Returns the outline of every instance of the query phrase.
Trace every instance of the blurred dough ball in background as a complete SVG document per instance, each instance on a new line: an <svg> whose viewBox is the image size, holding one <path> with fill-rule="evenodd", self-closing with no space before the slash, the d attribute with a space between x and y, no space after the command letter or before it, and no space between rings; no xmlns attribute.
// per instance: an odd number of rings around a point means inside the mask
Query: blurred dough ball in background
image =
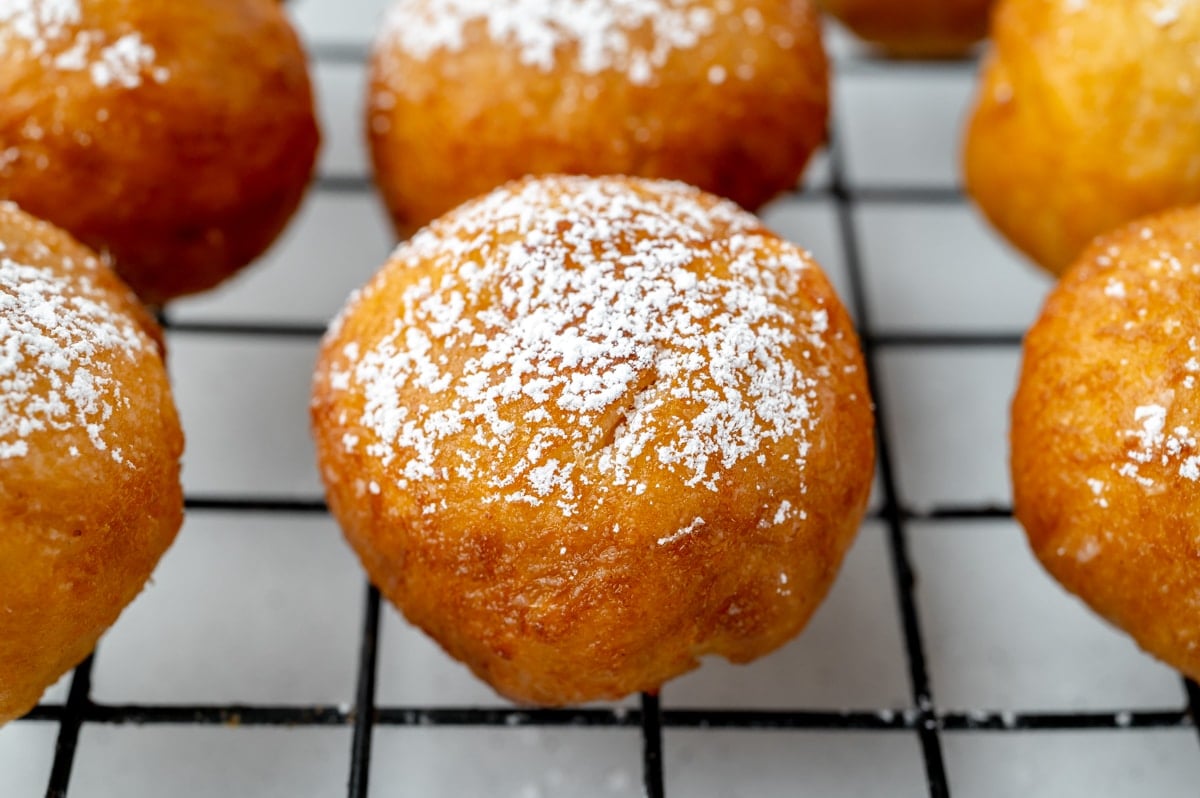
<svg viewBox="0 0 1200 798"><path fill-rule="evenodd" d="M989 12L995 0L818 0L820 6L859 37L890 56L909 58L943 58L963 55L987 35Z"/></svg>
<svg viewBox="0 0 1200 798"><path fill-rule="evenodd" d="M400 0L390 9L374 47L366 119L376 179L399 233L406 234L466 200L528 173L624 174L678 179L756 209L777 194L796 185L809 157L825 141L828 104L828 76L817 11L809 0L628 0L600 3L583 0Z"/></svg>
<svg viewBox="0 0 1200 798"><path fill-rule="evenodd" d="M86 244L112 255L118 272L146 302L156 303L211 287L255 259L272 243L297 207L311 176L319 139L305 54L278 0L4 0L0 10L0 196L64 228Z"/></svg>
<svg viewBox="0 0 1200 798"><path fill-rule="evenodd" d="M985 64L976 105L966 135L964 162L967 189L993 224L1034 261L1054 274L1061 274L1093 237L1140 216L1200 200L1200 3L1177 0L1123 0L1119 3L1078 0L1002 0L995 11L993 30L994 50Z"/></svg>

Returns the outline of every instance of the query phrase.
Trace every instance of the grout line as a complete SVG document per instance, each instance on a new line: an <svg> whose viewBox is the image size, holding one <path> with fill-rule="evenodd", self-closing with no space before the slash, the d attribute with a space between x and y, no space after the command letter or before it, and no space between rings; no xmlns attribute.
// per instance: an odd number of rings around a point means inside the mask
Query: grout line
<svg viewBox="0 0 1200 798"><path fill-rule="evenodd" d="M924 760L926 778L931 798L948 798L950 793L937 726L934 700L928 674L914 592L915 579L909 556L882 409L883 395L876 377L875 342L871 333L870 316L852 209L853 199L845 191L845 168L843 153L835 127L830 132L831 189L836 198L837 219L853 303L863 347L871 393L876 405L877 459L884 497L882 516L888 524L890 547L914 701L917 710L918 732Z"/></svg>
<svg viewBox="0 0 1200 798"><path fill-rule="evenodd" d="M100 704L89 701L81 713L82 722L111 725L150 725L328 727L358 724L358 713L334 705L218 705ZM848 710L798 709L771 710L712 707L660 711L662 729L803 730L850 731L915 731L921 729L922 714L913 708ZM433 705L376 707L371 726L414 727L640 728L643 724L644 710L620 706L612 708L549 708L463 707ZM1197 728L1190 709L1148 708L1094 711L1048 711L966 710L935 714L936 728L961 732L984 731L1064 731L1080 729L1119 730L1130 728ZM45 706L14 722L57 720L61 715L61 707Z"/></svg>
<svg viewBox="0 0 1200 798"><path fill-rule="evenodd" d="M185 509L189 511L223 511L297 513L310 513L325 514L329 512L324 499L290 498L215 496L185 496Z"/></svg>
<svg viewBox="0 0 1200 798"><path fill-rule="evenodd" d="M643 770L645 798L664 798L665 792L662 745L662 726L663 716L658 693L643 692L641 696L640 724L643 738Z"/></svg>
<svg viewBox="0 0 1200 798"><path fill-rule="evenodd" d="M314 179L313 186L314 191L328 193L359 193L374 196L375 188L372 178L368 175L364 174L332 173L334 174L320 174Z"/></svg>
<svg viewBox="0 0 1200 798"><path fill-rule="evenodd" d="M1183 683L1187 697L1187 713L1193 726L1196 727L1198 734L1200 734L1200 686L1189 677L1183 677Z"/></svg>
<svg viewBox="0 0 1200 798"><path fill-rule="evenodd" d="M46 793L47 798L65 798L68 790L82 725L90 703L91 675L95 653L83 661L75 670L67 702L63 708L62 717L53 762Z"/></svg>
<svg viewBox="0 0 1200 798"><path fill-rule="evenodd" d="M319 339L325 332L326 326L322 324L305 323L236 321L175 321L167 317L160 319L160 325L165 331L174 334L225 335L239 336L284 337Z"/></svg>
<svg viewBox="0 0 1200 798"><path fill-rule="evenodd" d="M358 672L351 756L351 765L348 783L348 798L367 798L370 782L370 764L373 730L376 712L375 702L378 656L378 644L380 613L380 594L374 586L368 584L364 604L364 615Z"/></svg>
<svg viewBox="0 0 1200 798"><path fill-rule="evenodd" d="M937 348L1017 348L1022 345L1024 334L1020 332L1006 332L984 333L945 331L932 332L910 331L875 334L873 340L876 348L888 347Z"/></svg>

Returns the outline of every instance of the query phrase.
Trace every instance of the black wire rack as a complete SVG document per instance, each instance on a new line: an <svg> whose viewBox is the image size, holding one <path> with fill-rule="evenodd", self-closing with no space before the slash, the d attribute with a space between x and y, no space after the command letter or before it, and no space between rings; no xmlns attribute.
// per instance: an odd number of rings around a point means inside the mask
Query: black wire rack
<svg viewBox="0 0 1200 798"><path fill-rule="evenodd" d="M57 742L45 796L53 798L72 796L72 772L84 724L328 727L352 728L346 796L364 798L370 795L373 735L383 727L625 727L641 732L641 785L649 798L665 797L663 733L681 729L792 730L860 730L915 735L919 741L928 795L938 798L951 795L942 745L944 732L1059 730L1195 729L1200 687L1184 679L1185 705L1168 708L1131 707L1120 711L1047 712L947 711L940 708L930 671L915 591L916 578L907 525L913 521L1010 519L1009 507L965 504L917 511L902 502L898 488L894 430L888 429L886 407L892 398L876 376L871 383L876 403L880 504L871 517L885 529L909 681L908 707L849 711L733 709L664 709L656 695L644 694L632 708L534 709L380 705L376 697L381 607L380 593L365 585L353 705L135 704L117 705L98 702L92 698L92 658L75 669L65 704L40 704L23 721L50 721L58 724ZM847 175L844 136L835 128L828 153L830 177L815 187L797 189L793 201L828 203L833 207L848 276L848 295L843 298L855 314L870 373L878 376L880 353L891 347L1018 350L1020 334L924 332L884 333L873 328L860 248L861 236L855 209L873 203L965 203L961 190L918 186L854 187ZM188 513L234 513L290 517L328 513L322 501L265 496L187 495ZM296 337L314 341L324 330L316 325L245 322L184 322L167 314L162 321L173 336ZM326 46L313 50L318 64L361 64L366 55L362 47ZM370 193L369 181L360 178L322 177L314 188L318 192ZM836 65L843 72L887 67L865 56L843 56ZM971 73L977 65L968 61L909 65L904 68Z"/></svg>

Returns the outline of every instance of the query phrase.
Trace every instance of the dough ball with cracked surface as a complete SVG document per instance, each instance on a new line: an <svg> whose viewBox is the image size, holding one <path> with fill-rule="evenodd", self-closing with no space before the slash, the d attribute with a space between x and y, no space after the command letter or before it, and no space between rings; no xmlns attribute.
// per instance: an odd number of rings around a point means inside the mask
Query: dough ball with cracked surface
<svg viewBox="0 0 1200 798"><path fill-rule="evenodd" d="M315 379L312 417L329 504L376 585L416 624L501 693L520 702L555 705L611 698L656 687L714 653L740 663L762 656L797 635L827 592L861 520L872 475L874 444L871 403L858 342L846 313L815 261L735 205L678 183L631 178L546 177L509 184L450 212L400 246L380 273L354 297L325 338Z"/></svg>

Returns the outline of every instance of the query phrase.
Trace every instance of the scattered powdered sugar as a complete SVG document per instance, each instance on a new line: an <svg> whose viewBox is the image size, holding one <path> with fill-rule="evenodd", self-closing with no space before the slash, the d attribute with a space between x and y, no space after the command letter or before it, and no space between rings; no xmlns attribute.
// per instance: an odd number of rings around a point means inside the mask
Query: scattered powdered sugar
<svg viewBox="0 0 1200 798"><path fill-rule="evenodd" d="M107 32L88 28L78 0L0 0L0 48L5 47L5 40L15 37L27 43L30 55L46 67L62 72L87 72L96 88L104 88L114 85L131 90L142 85L145 76L160 84L169 79L169 69L155 65L157 52L136 32L127 33L110 42Z"/></svg>
<svg viewBox="0 0 1200 798"><path fill-rule="evenodd" d="M657 539L657 544L660 546L668 545L678 541L690 535L705 524L704 518L696 517L687 525L681 528L671 535Z"/></svg>
<svg viewBox="0 0 1200 798"><path fill-rule="evenodd" d="M401 488L413 481L449 476L487 483L498 501L556 505L568 517L576 511L581 493L619 488L636 497L649 487L636 474L668 472L690 485L717 491L723 471L748 458L759 460L765 443L786 441L782 455L803 475L819 368L815 352L825 346L829 319L823 309L797 319L789 301L808 262L802 253L764 232L757 219L725 201L710 206L695 189L676 183L578 178L547 178L511 185L461 207L398 248L391 263L359 297L369 297L395 270L438 267L406 289L392 330L368 349L350 342L336 356L328 378L334 392L356 390L364 397L360 418L348 419L375 440L342 439L400 474ZM658 543L663 546L703 525L699 518ZM470 447L443 442L469 434ZM331 338L343 327L340 319L331 327Z"/></svg>
<svg viewBox="0 0 1200 798"><path fill-rule="evenodd" d="M1167 27L1172 25L1179 20L1180 15L1183 9L1184 0L1159 0L1151 11L1150 19L1156 25L1162 27Z"/></svg>
<svg viewBox="0 0 1200 798"><path fill-rule="evenodd" d="M1158 404L1147 404L1135 408L1134 415L1135 428L1125 430L1123 436L1132 443L1126 450L1126 460L1116 466L1117 473L1134 480L1147 489L1155 487L1155 481L1141 472L1141 466L1156 463L1176 470L1176 474L1192 481L1200 481L1200 459L1198 455L1197 440L1189 426L1181 424L1175 426L1168 431L1166 422L1167 408Z"/></svg>
<svg viewBox="0 0 1200 798"><path fill-rule="evenodd" d="M0 255L0 460L28 455L28 437L36 431L84 429L95 449L108 452L115 462L123 462L122 453L104 438L105 424L114 412L113 402L127 402L119 384L114 382L109 361L117 352L131 355L144 349L143 339L133 322L109 308L83 268L79 270L73 283L49 269L22 264Z"/></svg>
<svg viewBox="0 0 1200 798"><path fill-rule="evenodd" d="M612 69L624 72L634 84L647 84L674 51L691 49L716 28L717 14L711 7L695 0L399 0L385 17L382 40L394 43L414 58L423 59L440 50L458 51L464 48L466 26L482 21L491 40L513 46L522 64L548 71L555 67L560 47L577 46L577 69L589 75ZM709 73L714 83L722 82L725 72Z"/></svg>

